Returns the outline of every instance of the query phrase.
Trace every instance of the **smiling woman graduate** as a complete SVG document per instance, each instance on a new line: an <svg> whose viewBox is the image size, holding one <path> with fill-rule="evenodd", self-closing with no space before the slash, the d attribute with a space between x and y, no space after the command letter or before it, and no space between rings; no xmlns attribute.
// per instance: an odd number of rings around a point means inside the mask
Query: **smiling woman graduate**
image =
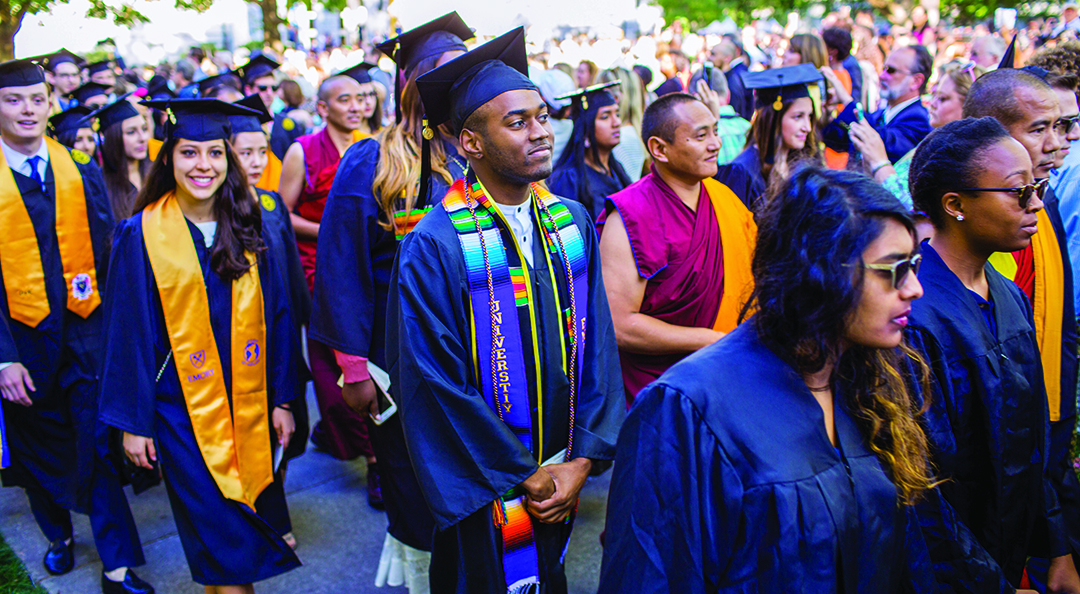
<svg viewBox="0 0 1080 594"><path fill-rule="evenodd" d="M167 112L166 141L135 204L135 215L116 226L111 265L119 274L110 277L109 291L117 297L106 309L106 349L102 383L101 420L123 431L125 453L137 465L149 468L159 460L181 540L194 580L207 586L207 592L252 592L251 583L294 569L300 563L281 536L258 512L283 492L268 488L273 481L271 423L284 447L293 432L293 416L286 406L296 395L295 337L288 307L287 287L274 260L273 235L264 231L259 206L251 199L244 173L226 140L231 135L228 116L251 114L250 110L216 100L175 100L148 105Z"/></svg>

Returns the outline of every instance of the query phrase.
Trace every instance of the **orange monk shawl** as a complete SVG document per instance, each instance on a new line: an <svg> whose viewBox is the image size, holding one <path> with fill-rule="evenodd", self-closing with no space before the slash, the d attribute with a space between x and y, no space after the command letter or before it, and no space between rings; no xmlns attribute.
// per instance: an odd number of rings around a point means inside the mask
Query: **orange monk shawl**
<svg viewBox="0 0 1080 594"><path fill-rule="evenodd" d="M1033 305L1036 335L1042 362L1051 421L1055 422L1061 419L1061 382L1062 332L1065 291L1064 285L1065 271L1059 244L1047 211L1043 209L1038 212L1038 232L1032 237L1031 245L1034 258L1035 285Z"/></svg>
<svg viewBox="0 0 1080 594"><path fill-rule="evenodd" d="M726 186L712 178L708 178L703 181L713 207L720 228L724 267L723 294L716 320L712 326L715 331L727 333L736 328L740 312L752 293L754 285L751 269L751 262L757 231L753 216L738 197ZM746 242L734 240L746 237L750 239Z"/></svg>
<svg viewBox="0 0 1080 594"><path fill-rule="evenodd" d="M209 304L200 263L177 199L171 192L143 210L143 237L157 284L173 354L197 444L210 473L224 496L253 508L258 495L272 482L272 453L269 430L266 367L266 338L262 291L255 256L250 252L245 255L252 266L242 277L232 282L232 329L231 333L232 391L232 411L229 405L220 357L211 326Z"/></svg>
<svg viewBox="0 0 1080 594"><path fill-rule="evenodd" d="M84 163L89 162L89 157L78 151L69 153L68 149L47 136L45 142L55 182L55 226L65 282L68 309L86 319L100 304L96 271L83 182L73 157ZM34 328L50 314L44 271L35 229L5 156L0 150L0 229L4 230L0 243L0 268L2 272L11 318Z"/></svg>

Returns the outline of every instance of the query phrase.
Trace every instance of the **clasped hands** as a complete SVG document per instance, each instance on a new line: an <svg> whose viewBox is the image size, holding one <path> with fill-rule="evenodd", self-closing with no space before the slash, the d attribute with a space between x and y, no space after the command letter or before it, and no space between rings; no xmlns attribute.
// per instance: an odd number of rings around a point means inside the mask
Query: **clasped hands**
<svg viewBox="0 0 1080 594"><path fill-rule="evenodd" d="M540 468L520 485L526 492L526 506L529 513L538 520L544 523L553 524L564 522L575 509L579 494L591 470L592 460L585 458L576 458L569 462L544 466Z"/></svg>

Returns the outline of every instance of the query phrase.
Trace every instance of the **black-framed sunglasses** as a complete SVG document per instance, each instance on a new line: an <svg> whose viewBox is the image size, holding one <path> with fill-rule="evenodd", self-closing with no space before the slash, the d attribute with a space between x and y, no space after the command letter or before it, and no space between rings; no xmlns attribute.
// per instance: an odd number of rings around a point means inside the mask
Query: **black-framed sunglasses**
<svg viewBox="0 0 1080 594"><path fill-rule="evenodd" d="M1032 196L1037 194L1040 200L1044 197L1049 180L1045 180L1013 188L962 188L958 191L967 192L1003 192L1014 193L1018 195L1018 201L1020 208L1026 209Z"/></svg>
<svg viewBox="0 0 1080 594"><path fill-rule="evenodd" d="M882 69L890 75L894 75L898 73L906 74L910 74L911 72L907 70L902 70L895 67L891 65L885 65Z"/></svg>
<svg viewBox="0 0 1080 594"><path fill-rule="evenodd" d="M1067 136L1076 126L1080 125L1080 115L1077 116L1065 117L1060 118L1055 124L1058 134L1062 136Z"/></svg>
<svg viewBox="0 0 1080 594"><path fill-rule="evenodd" d="M268 90L274 90L274 91L278 90L278 85L276 84L274 85L257 85L257 87L260 92L264 92Z"/></svg>
<svg viewBox="0 0 1080 594"><path fill-rule="evenodd" d="M917 275L922 259L922 254L914 254L910 258L899 260L889 264L874 264L862 263L865 269L881 271L888 271L891 276L891 286L898 291L904 282L909 272Z"/></svg>

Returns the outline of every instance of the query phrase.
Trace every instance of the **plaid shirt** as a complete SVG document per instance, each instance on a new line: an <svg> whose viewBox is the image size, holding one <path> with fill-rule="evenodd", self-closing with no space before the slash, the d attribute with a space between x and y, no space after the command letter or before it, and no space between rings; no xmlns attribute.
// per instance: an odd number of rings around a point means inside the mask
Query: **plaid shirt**
<svg viewBox="0 0 1080 594"><path fill-rule="evenodd" d="M717 125L717 132L722 144L718 157L718 164L723 165L729 163L742 152L746 143L746 134L750 126L749 122L737 114L731 105L722 105L720 109Z"/></svg>

